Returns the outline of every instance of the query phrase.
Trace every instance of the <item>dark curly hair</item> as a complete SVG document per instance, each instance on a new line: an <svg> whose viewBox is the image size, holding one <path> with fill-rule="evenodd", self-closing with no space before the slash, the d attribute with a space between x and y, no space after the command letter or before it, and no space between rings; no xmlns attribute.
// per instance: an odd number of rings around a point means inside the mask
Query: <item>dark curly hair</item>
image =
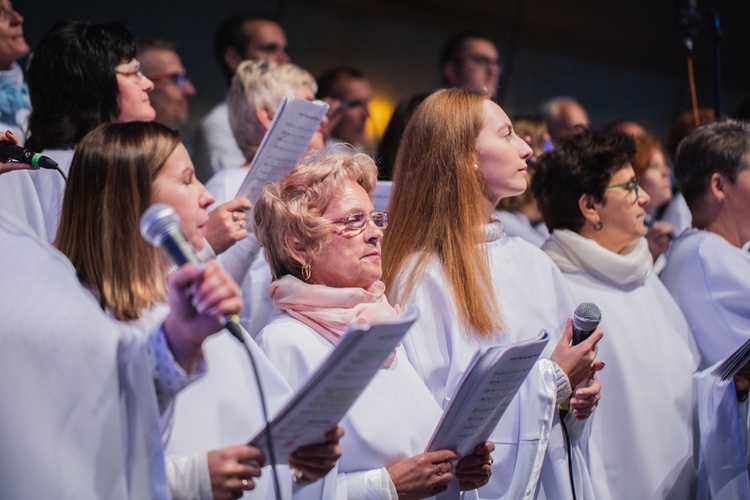
<svg viewBox="0 0 750 500"><path fill-rule="evenodd" d="M531 184L531 188L538 202L546 224L549 230L560 229L567 229L577 232L584 226L585 219L579 208L578 202L582 195L591 195L596 201L603 201L605 190L613 174L626 165L635 153L635 146L632 138L627 134L616 131L597 132L583 131L564 142L556 149L541 156Z"/></svg>

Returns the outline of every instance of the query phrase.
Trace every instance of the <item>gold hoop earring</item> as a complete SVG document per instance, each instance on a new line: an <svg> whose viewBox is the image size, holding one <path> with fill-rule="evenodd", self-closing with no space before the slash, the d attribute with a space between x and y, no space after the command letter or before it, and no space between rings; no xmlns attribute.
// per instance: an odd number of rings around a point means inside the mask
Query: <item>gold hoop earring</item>
<svg viewBox="0 0 750 500"><path fill-rule="evenodd" d="M603 226L601 222L599 221L598 221L593 224L593 228L595 231L599 231L601 230Z"/></svg>
<svg viewBox="0 0 750 500"><path fill-rule="evenodd" d="M311 276L311 266L308 264L301 266L301 274L304 281L309 281L309 280Z"/></svg>

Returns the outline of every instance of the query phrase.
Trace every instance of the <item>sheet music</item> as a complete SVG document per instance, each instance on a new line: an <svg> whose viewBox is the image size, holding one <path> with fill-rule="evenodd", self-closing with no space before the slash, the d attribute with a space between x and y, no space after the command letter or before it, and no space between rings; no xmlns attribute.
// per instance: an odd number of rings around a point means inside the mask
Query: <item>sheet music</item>
<svg viewBox="0 0 750 500"><path fill-rule="evenodd" d="M292 452L301 446L323 442L325 433L338 424L361 394L417 318L419 312L412 307L404 316L390 322L369 326L357 325L347 328L347 332L328 357L310 378L272 420L271 427L277 463L285 463ZM261 448L269 457L265 428L251 439L249 444Z"/></svg>
<svg viewBox="0 0 750 500"><path fill-rule="evenodd" d="M374 208L378 211L385 211L387 210L391 194L392 186L392 181L378 181L371 197Z"/></svg>
<svg viewBox="0 0 750 500"><path fill-rule="evenodd" d="M236 196L244 196L254 203L266 183L280 180L300 159L306 150L315 132L318 128L329 107L327 103L320 101L311 102L297 97L286 97L282 100L250 166L249 170Z"/></svg>
<svg viewBox="0 0 750 500"><path fill-rule="evenodd" d="M502 416L549 340L547 332L542 330L537 337L526 341L500 346L493 346L478 350L466 371L426 450L456 449L462 456L473 454L476 446L488 439Z"/></svg>
<svg viewBox="0 0 750 500"><path fill-rule="evenodd" d="M737 374L743 366L750 362L750 339L749 339L744 343L718 366L712 373L714 375L720 377L723 381Z"/></svg>

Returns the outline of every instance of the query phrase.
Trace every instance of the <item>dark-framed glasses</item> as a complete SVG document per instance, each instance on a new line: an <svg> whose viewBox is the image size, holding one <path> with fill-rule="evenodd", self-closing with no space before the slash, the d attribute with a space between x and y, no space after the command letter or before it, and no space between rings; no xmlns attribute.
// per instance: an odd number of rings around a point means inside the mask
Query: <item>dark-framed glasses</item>
<svg viewBox="0 0 750 500"><path fill-rule="evenodd" d="M637 201L639 194L639 185L637 180L635 177L630 180L626 182L608 186L605 189L621 188L626 190L626 191L635 193L635 198Z"/></svg>
<svg viewBox="0 0 750 500"><path fill-rule="evenodd" d="M388 214L384 211L374 211L369 214L367 214L360 212L351 214L346 217L329 221L333 224L341 224L352 230L362 230L370 219L377 228L383 229L388 226Z"/></svg>
<svg viewBox="0 0 750 500"><path fill-rule="evenodd" d="M155 83L161 81L168 80L172 81L175 85L181 89L187 84L191 82L191 81L187 74L183 73L176 72L169 74L160 74L148 77L151 80Z"/></svg>
<svg viewBox="0 0 750 500"><path fill-rule="evenodd" d="M116 74L119 74L126 77L137 80L141 80L144 76L141 70L141 66L139 61L135 60L128 63L118 65L114 69Z"/></svg>

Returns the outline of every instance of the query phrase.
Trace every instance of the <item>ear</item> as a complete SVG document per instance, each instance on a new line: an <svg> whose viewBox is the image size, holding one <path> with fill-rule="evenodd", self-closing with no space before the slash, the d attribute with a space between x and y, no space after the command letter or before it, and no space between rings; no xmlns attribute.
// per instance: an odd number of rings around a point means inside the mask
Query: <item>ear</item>
<svg viewBox="0 0 750 500"><path fill-rule="evenodd" d="M720 203L726 196L726 191L730 184L728 180L720 173L714 172L711 177L709 181L709 185L708 194L709 199L714 200Z"/></svg>
<svg viewBox="0 0 750 500"><path fill-rule="evenodd" d="M286 249L290 256L302 266L309 265L312 263L312 256L308 250L304 248L299 242L293 239L290 235L286 235L284 239Z"/></svg>
<svg viewBox="0 0 750 500"><path fill-rule="evenodd" d="M445 78L452 87L456 87L459 86L458 67L456 61L449 60L444 63L442 67L442 72Z"/></svg>
<svg viewBox="0 0 750 500"><path fill-rule="evenodd" d="M267 130L270 126L273 119L273 112L269 107L265 106L261 106L255 109L256 117L263 127Z"/></svg>
<svg viewBox="0 0 750 500"><path fill-rule="evenodd" d="M223 60L226 66L232 69L232 72L235 73L238 66L239 66L243 59L237 50L233 47L227 47L224 51L223 56Z"/></svg>
<svg viewBox="0 0 750 500"><path fill-rule="evenodd" d="M600 221L599 213L598 213L601 203L595 200L593 196L589 194L584 194L579 198L578 203L579 209L586 220L587 220L593 224Z"/></svg>

